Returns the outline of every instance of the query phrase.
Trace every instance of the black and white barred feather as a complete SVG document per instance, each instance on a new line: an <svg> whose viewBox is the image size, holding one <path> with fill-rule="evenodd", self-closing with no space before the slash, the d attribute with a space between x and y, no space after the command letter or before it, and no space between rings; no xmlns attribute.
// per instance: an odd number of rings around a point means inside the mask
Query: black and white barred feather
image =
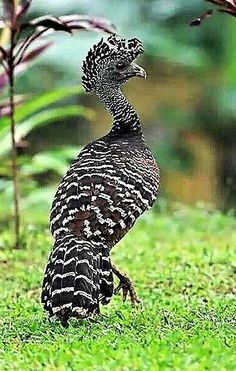
<svg viewBox="0 0 236 371"><path fill-rule="evenodd" d="M93 46L93 48L89 51L82 68L83 72L82 83L86 91L89 92L93 90L96 84L99 72L103 67L104 62L108 59L125 59L129 62L132 62L138 55L143 53L143 49L142 44L139 40L135 38L127 40L118 38L115 34L107 38L107 40L101 39L99 43Z"/></svg>
<svg viewBox="0 0 236 371"><path fill-rule="evenodd" d="M126 59L130 64L142 50L141 42L136 39L124 40L111 35L106 42L102 41L90 51L83 67L84 74L83 83L86 89L95 91L112 115L114 120L111 131L105 136L87 145L74 161L58 187L52 206L50 228L55 241L46 269L43 283L42 300L44 307L49 313L65 322L71 317L84 318L99 313L99 303L108 304L113 294L113 280L112 267L109 253L112 248L128 231L134 224L138 217L151 207L156 200L159 186L159 170L154 159L143 138L142 129L137 115L135 111L126 100L118 87L116 80L112 85L112 79L119 78L119 72L116 76L112 67L117 61ZM128 77L122 71L125 82Z"/></svg>

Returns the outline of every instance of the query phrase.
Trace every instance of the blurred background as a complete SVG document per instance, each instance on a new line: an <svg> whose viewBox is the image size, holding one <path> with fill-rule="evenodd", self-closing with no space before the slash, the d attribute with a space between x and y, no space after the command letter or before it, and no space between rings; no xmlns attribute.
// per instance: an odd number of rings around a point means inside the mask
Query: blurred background
<svg viewBox="0 0 236 371"><path fill-rule="evenodd" d="M235 208L236 192L236 23L234 18L223 14L217 14L199 27L189 27L190 21L212 6L201 0L148 0L144 1L126 0L60 0L43 2L39 0L33 0L27 18L50 14L57 16L76 13L105 17L115 24L121 37L138 37L144 42L145 53L138 62L147 70L148 80L136 79L125 86L125 93L140 115L147 141L160 165L162 176L161 197L189 204L201 202L226 210ZM45 99L44 115L39 124L32 124L32 128L23 139L18 149L20 172L22 207L27 222L47 218L51 202L58 183L71 160L86 143L106 133L110 129L111 119L95 96L83 94L67 94L51 106L60 108L77 106L81 108L81 114L50 116L51 105L47 103L47 93L80 85L82 62L89 48L102 37L103 33L81 32L75 33L73 37L65 33L59 32L50 37L54 44L17 80L17 94L24 96L26 100L33 97ZM0 147L0 218L6 220L11 213L12 186L9 171L9 152L2 152ZM7 91L3 91L3 98L7 96Z"/></svg>

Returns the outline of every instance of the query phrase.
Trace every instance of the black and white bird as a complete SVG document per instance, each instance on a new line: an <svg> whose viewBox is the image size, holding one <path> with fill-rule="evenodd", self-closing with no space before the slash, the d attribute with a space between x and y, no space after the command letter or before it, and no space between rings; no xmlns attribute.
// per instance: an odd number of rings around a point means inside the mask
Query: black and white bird
<svg viewBox="0 0 236 371"><path fill-rule="evenodd" d="M145 142L140 122L136 111L128 102L121 91L121 86L129 79L137 76L146 77L146 71L135 63L134 59L144 51L141 42L135 38L127 40L112 35L106 40L102 40L90 50L83 64L83 72L82 83L87 92L94 92L104 104L112 116L113 120L112 127L109 133L103 137L87 145L73 162L59 185L51 208L50 227L55 242L46 267L42 291L42 302L45 310L49 312L50 316L58 318L65 326L70 317L83 318L91 317L99 313L100 304L108 304L114 292L113 274L117 275L121 283L115 291L123 290L124 299L130 294L132 305L139 301L131 282L127 276L122 274L111 264L110 253L113 246L132 228L139 216L151 207L157 198L159 185L159 169L153 156Z"/></svg>

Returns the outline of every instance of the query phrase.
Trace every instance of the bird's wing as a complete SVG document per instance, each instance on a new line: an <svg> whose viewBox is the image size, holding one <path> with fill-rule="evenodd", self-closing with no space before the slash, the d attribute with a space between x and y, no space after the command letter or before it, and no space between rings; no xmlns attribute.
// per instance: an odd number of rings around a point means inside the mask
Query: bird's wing
<svg viewBox="0 0 236 371"><path fill-rule="evenodd" d="M71 231L78 236L82 236L86 238L92 238L108 244L113 245L120 240L133 225L138 217L146 210L150 208L155 198L150 189L150 175L146 172L144 177L142 168L139 172L133 172L132 163L128 157L115 161L106 153L105 157L98 156L90 163L86 156L79 158L71 168L61 182L54 200L51 215L51 228L53 233L56 231ZM145 163L139 166L146 167Z"/></svg>

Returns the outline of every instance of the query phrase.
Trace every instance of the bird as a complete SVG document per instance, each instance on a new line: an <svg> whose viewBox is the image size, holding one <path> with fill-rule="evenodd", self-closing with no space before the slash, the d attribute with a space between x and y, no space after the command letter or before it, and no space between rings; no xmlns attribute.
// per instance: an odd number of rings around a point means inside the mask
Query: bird
<svg viewBox="0 0 236 371"><path fill-rule="evenodd" d="M52 318L59 320L66 328L71 317L79 319L94 318L100 314L100 306L108 304L114 294L123 291L123 301L129 293L133 307L140 302L130 278L111 263L110 251L126 234L134 225L137 219L147 210L151 208L158 197L160 181L160 171L155 159L145 141L143 131L138 114L125 97L122 91L123 84L134 77L146 78L146 71L133 61L144 52L142 42L136 38L126 39L113 34L106 39L102 39L90 49L83 63L82 84L86 92L95 93L112 117L111 129L106 135L86 145L73 162L58 186L52 205L50 215L50 229L55 242L48 259L43 280L41 299L44 308ZM119 285L114 290L114 274L119 278Z"/></svg>

